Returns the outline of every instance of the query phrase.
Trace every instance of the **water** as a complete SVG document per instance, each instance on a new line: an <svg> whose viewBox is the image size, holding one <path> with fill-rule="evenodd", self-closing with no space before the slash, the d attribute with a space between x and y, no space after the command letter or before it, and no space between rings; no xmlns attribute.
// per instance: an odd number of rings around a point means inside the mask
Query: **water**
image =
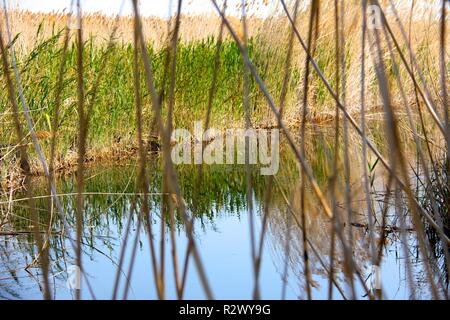
<svg viewBox="0 0 450 320"><path fill-rule="evenodd" d="M83 299L112 299L121 250L125 248L124 262L119 274L117 299L157 299L157 295L147 226L138 224L137 215L133 214L127 245L123 244L128 219L134 198L137 166L130 165L93 167L86 173L86 187L82 263L85 271L81 286ZM177 167L181 187L188 209L197 201L194 228L194 238L214 299L252 299L254 287L254 273L251 254L250 219L246 198L245 166L206 165L200 193L195 191L196 166L185 165ZM262 299L306 299L301 231L292 212L296 211L295 196L298 192L298 170L292 155L284 151L270 204L261 262L260 291ZM0 236L0 299L41 299L43 287L39 263L32 263L36 253L35 241L31 233L31 217L26 201L20 201L20 194L14 203L4 230L26 231L28 234ZM410 261L418 298L430 298L421 258L417 253L417 243L414 232L406 231L404 237L408 244L408 256L403 255L401 232L387 232L381 268L381 281L384 299L406 299L410 297L407 282L406 257ZM330 223L308 188L307 226L313 299L328 299L328 273L330 245ZM43 197L35 200L42 226L48 225L50 219L54 220L53 235L48 238L50 257L50 281L53 299L73 299L75 293L67 285L69 267L75 264L75 255L70 241L64 233L59 219L51 214L49 198ZM169 215L161 224L161 172L159 168L159 158L149 160L152 165L148 170L152 194L150 195L151 225L158 269L164 256L165 298L177 299L173 264ZM346 234L350 228L354 240L353 253L355 261L367 287L371 289L374 282L373 270L368 249L369 240L367 230L355 223L366 224L364 195L358 187L353 194L354 225L347 223L343 230ZM259 168L253 167L253 200L256 243L260 238L265 205L264 192L267 188L267 179L259 175ZM58 177L57 188L64 206L68 225L75 227L76 177ZM183 299L202 299L206 298L194 260L190 257ZM188 242L181 216L175 218L175 242L180 278L185 260ZM351 298L351 290L344 277L342 248L338 245L336 249L335 267L336 281L346 298ZM312 166L321 187L325 187L329 164L326 155L315 149L316 159ZM378 217L385 205L382 200L385 180L381 170L374 181L375 207ZM46 195L44 180L38 178L33 185L35 196ZM387 225L399 225L398 218L392 206L387 211ZM355 277L356 299L367 298L360 281ZM342 299L343 295L334 287L333 298ZM132 260L132 248L138 233L136 252ZM357 166L354 167L355 181L359 182ZM125 284L129 280L129 292L125 295ZM286 200L293 200L294 205L288 207ZM344 218L347 211L343 210L338 213ZM138 195L138 209L143 198ZM160 255L163 242L165 255ZM2 209L9 205L2 201ZM165 234L161 242L162 227ZM132 263L133 269L129 278L130 267Z"/></svg>

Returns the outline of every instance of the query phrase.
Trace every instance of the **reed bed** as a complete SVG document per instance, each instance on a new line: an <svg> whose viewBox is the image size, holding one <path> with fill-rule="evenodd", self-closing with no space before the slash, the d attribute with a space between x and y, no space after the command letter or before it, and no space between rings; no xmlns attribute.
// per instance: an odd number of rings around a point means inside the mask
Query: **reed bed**
<svg viewBox="0 0 450 320"><path fill-rule="evenodd" d="M6 185L2 191L6 197L13 188L24 187L41 269L44 297L50 299L48 235L42 234L40 217L33 197L32 168L40 166L47 183L49 200L73 247L76 263L83 272L82 249L86 216L86 165L96 150L132 146L137 174L124 233L112 299L118 298L125 249L138 247L138 235L132 239L131 220L136 219L135 235L144 230L149 244L153 282L159 299L166 299L166 277L173 276L178 299L183 299L187 269L194 269L206 298L214 298L195 236L197 213L210 209L200 198L203 183L211 173L201 165L194 167L189 186L171 160L171 133L174 128L189 126L195 120L203 121L206 127L276 127L282 130L284 144L294 165L280 175L258 181L247 162L238 187L243 192L236 199L244 201L248 213L254 290L252 297L260 300L261 265L265 237L269 230L281 233L280 243L288 249L293 242L299 258L294 262L286 257L284 264L296 263L308 300L312 297L314 267L319 260L329 283L328 298L333 299L336 289L343 298L357 299L357 286L371 299L384 299L383 287L370 287L363 261L369 261L376 271L381 266L389 232L397 232L406 257L408 287L411 298L416 298L417 288L413 278L407 238L410 231L415 233L417 254L423 263L425 287L432 299L448 299L449 244L448 221L448 161L438 156L449 152L450 130L448 111L449 74L447 4L419 18L414 1L406 11L401 2L372 0L323 2L312 0L308 6L300 7L300 1L280 1L279 11L266 20L246 16L244 5L240 19L228 17L222 3L212 0L217 16L183 16L179 10L170 21L140 17L138 3L133 0L133 17L111 19L95 15L83 17L77 30L65 28L69 16L56 14L45 16L24 12L12 12L8 24L1 29L2 76L5 89L0 94L2 161L2 176L11 179L11 174L22 177L19 186ZM77 173L72 221L67 221L65 205L58 199L54 170L65 161L71 163ZM152 223L149 174L157 166L161 167L160 227ZM177 256L175 231L182 227L188 240L184 258ZM380 9L380 26L370 29L367 11L369 4ZM263 208L257 217L252 192L255 185L263 186L258 195ZM383 207L374 207L378 191L374 176L381 175ZM367 245L362 249L360 239L349 225L366 229ZM271 205L273 198L287 207L283 221ZM153 161L148 152L153 138L157 140L159 161ZM321 233L327 244L319 249L313 237ZM429 255L438 252L442 267L437 269ZM255 233L255 221L261 219L262 230L259 236ZM164 274L167 262L173 266L173 275ZM154 239L154 228L159 228L161 239ZM165 250L172 250L169 262L164 255ZM339 284L338 274L343 275L345 287ZM46 217L46 225L51 227L54 219ZM354 161L361 163L360 170L354 170ZM33 38L24 34L37 29ZM127 273L133 272L133 259ZM77 289L76 298L81 298L81 291ZM293 225L297 233L289 235ZM320 157L326 164L317 165Z"/></svg>

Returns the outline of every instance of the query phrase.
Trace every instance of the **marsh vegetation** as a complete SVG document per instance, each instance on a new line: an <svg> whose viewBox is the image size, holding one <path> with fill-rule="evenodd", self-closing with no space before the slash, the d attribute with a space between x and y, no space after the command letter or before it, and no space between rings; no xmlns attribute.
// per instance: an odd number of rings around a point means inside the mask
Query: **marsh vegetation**
<svg viewBox="0 0 450 320"><path fill-rule="evenodd" d="M178 10L171 19L141 18L137 1L132 0L134 16L110 18L99 15L80 15L76 4L71 14L40 14L3 10L0 36L2 88L0 98L0 298L153 299L211 298L336 299L448 299L450 262L449 169L450 130L448 95L449 76L448 1L434 7L427 1L280 1L276 11L268 19L246 14L253 1L241 7L241 17L228 16L225 2L212 0L216 16L191 16ZM261 176L257 164L174 165L171 156L173 129L191 127L200 120L206 128L280 129L280 167L274 176ZM81 289L66 288L72 265L80 269Z"/></svg>

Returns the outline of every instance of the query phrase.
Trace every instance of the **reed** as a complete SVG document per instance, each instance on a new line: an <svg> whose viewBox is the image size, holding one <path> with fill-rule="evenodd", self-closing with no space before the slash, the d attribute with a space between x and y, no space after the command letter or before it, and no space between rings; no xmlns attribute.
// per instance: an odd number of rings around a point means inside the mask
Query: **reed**
<svg viewBox="0 0 450 320"><path fill-rule="evenodd" d="M449 155L448 76L449 72L446 7L425 13L413 4L404 10L402 1L337 1L325 3L315 0L302 10L299 1L280 1L280 6L271 18L247 17L245 0L240 20L227 15L226 5L210 0L218 15L204 16L185 16L179 10L171 21L140 17L138 3L133 0L133 16L113 19L98 15L83 16L81 27L73 32L64 26L69 16L60 14L43 15L26 12L11 12L13 42L4 42L5 29L11 32L9 25L2 27L0 35L2 66L0 73L7 90L0 91L0 116L4 124L0 129L1 159L1 179L9 181L2 186L0 206L0 226L15 223L10 217L13 194L24 185L44 282L44 298L50 298L48 247L42 237L41 225L48 228L48 238L56 225L77 231L72 243L77 264L82 269L82 246L86 239L86 219L99 219L89 211L96 205L87 200L86 179L89 162L108 159L117 166L122 155L136 166L137 178L126 190L132 195L123 207L127 212L124 229L112 299L118 298L126 250L131 246L132 255L126 275L132 276L141 229L146 233L155 290L159 299L167 298L167 277L174 277L177 298L183 299L187 274L194 267L206 299L215 298L196 236L197 221L211 217L212 207L223 208L226 201L248 212L254 299L260 299L261 265L265 256L264 243L268 232L279 232L282 245L286 252L283 269L286 275L290 263L300 271L307 300L312 298L315 284L312 276L318 264L328 280L328 298L337 292L344 298L357 298L357 287L370 299L385 299L383 288L370 288L365 261L376 269L382 267L388 232L397 232L405 255L408 284L412 299L417 293L407 239L413 232L429 296L435 299L448 299L449 238L448 157L441 161L439 155ZM248 160L238 173L219 168L176 167L171 159L171 133L174 128L190 128L195 121L202 121L206 127L278 127L283 133L284 168L277 177L256 176ZM38 215L31 180L33 174L47 175L49 206L60 214L59 218ZM66 167L76 171L76 199L69 203L61 203L56 192L55 174ZM370 29L367 14L368 5L380 8L380 26ZM182 228L186 235L186 249L181 257L175 233ZM362 236L352 228L366 228L369 235L366 249L361 244ZM254 227L259 217L262 231L257 235ZM128 297L129 286L126 282L122 297ZM283 208L283 214L274 209L274 203ZM159 201L152 200L152 194L161 194ZM19 185L14 185L14 178L23 177ZM153 224L157 210L160 225ZM167 274L167 264L171 264L172 275ZM71 210L67 223L63 213ZM433 253L441 268L429 257ZM204 183L214 186L210 189L203 188ZM100 185L97 193L106 192ZM298 259L290 259L293 251Z"/></svg>

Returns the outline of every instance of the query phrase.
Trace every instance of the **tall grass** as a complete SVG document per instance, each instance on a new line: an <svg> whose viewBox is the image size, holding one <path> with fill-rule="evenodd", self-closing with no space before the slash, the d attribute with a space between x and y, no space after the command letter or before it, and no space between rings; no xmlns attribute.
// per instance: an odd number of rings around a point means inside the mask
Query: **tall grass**
<svg viewBox="0 0 450 320"><path fill-rule="evenodd" d="M133 67L133 46L126 44L115 44L108 56L108 62L103 70L104 76L96 90L96 103L90 116L93 124L90 129L89 142L90 147L110 146L115 139L126 139L132 136L136 131L133 109L134 102ZM178 50L174 112L174 122L181 127L191 127L194 121L201 120L206 112L208 101L204 94L210 88L215 56L216 41L213 36L208 39L179 44ZM34 118L36 131L51 132L55 111L55 96L59 83L58 73L63 53L61 42L62 31L38 43L32 51L24 55L18 65L24 86L24 91ZM240 76L243 70L239 51L234 42L227 40L221 45L217 81L221 84L217 88L213 107L215 111L211 121L212 126L225 127L231 123L239 125L244 112L240 97L243 91L243 85ZM74 147L77 139L76 84L76 47L73 42L68 48L61 97L62 105L59 111L59 125L61 129L59 139L60 147L58 156L65 154ZM253 58L266 76L266 80L276 88L280 87L280 81L277 70L281 67L280 53L275 50L266 48L262 51L259 39L251 39L249 46ZM91 98L96 78L108 48L95 45L92 38L86 41L84 48L86 100ZM168 53L165 48L159 49L148 46L155 75L155 83L161 91L169 91L167 80L164 85L165 63ZM251 89L253 113L262 121L266 115L265 110L257 101L260 97L253 83ZM149 119L151 115L149 95L143 94L142 98L144 119ZM1 143L7 145L12 142L6 132L10 131L12 123L6 119L6 125L2 128ZM7 97L4 92L0 96L3 114L10 112L7 102ZM144 88L144 78L140 85ZM44 146L49 144L44 140Z"/></svg>
<svg viewBox="0 0 450 320"><path fill-rule="evenodd" d="M166 265L172 263L178 299L183 298L189 263L193 264L206 298L214 298L195 235L195 220L211 205L202 203L202 182L212 178L218 181L229 178L212 174L200 166L189 188L170 158L171 131L176 127L189 127L195 120L205 120L207 126L279 127L282 131L286 149L295 165L285 176L270 177L263 183L254 177L248 161L245 165L245 177L237 183L243 189L249 218L254 289L253 298L260 299L260 272L265 236L272 220L271 198L285 203L289 221L301 235L300 262L307 299L312 297L312 252L318 258L329 280L329 299L336 288L343 297L357 298L356 288L360 287L369 299L384 299L383 287L370 288L362 259L354 250L359 245L350 226L361 225L368 229L370 236L368 258L376 273L382 265L388 228L398 231L406 261L408 285L412 297L417 296L406 239L408 230L413 230L428 292L433 299L448 298L448 277L444 277L450 266L448 219L447 159L441 164L436 155L449 153L448 84L449 63L448 56L446 6L441 7L441 19L413 22L414 12L399 14L393 1L335 1L326 4L313 0L307 11L299 11L299 1L282 1L279 15L264 21L248 19L244 0L241 23L229 18L221 5L211 0L220 22L219 37L210 36L192 41L179 40L185 19L179 11L169 25L170 31L161 46L149 41L147 27L134 0L133 17L114 20L132 26L131 38L116 42L113 34L105 44L87 35L82 23L71 39L62 37L70 34L67 29L44 36L37 32L37 44L20 52L17 65L10 63L15 46L2 42L2 73L8 90L0 94L2 116L10 121L0 128L2 144L11 158L19 148L20 175L24 177L45 286L44 298L49 298L48 267L48 248L43 244L30 181L31 172L28 159L40 150L35 140L40 137L48 157L64 159L71 152L77 160L76 244L77 262L82 271L81 246L85 224L85 163L90 157L89 150L127 146L137 153L138 173L121 249L113 298L117 296L125 250L131 244L133 253L128 273L132 274L140 227L144 229L148 239L157 298L166 299ZM148 174L158 164L161 170L160 238L156 240L149 198L151 192ZM265 187L261 235L256 237L253 192L255 184ZM318 228L312 218L320 215L322 231L327 230L329 246L319 253L310 233ZM31 123L30 114L19 111L15 90L20 78L31 111L34 128L25 129L24 122ZM183 262L179 260L174 230L182 225L188 239ZM365 15L368 4L380 8L381 26L369 29ZM153 133L158 136L161 162L148 161L148 141ZM444 259L444 270L436 270L428 258L437 240ZM382 209L375 209L377 191L373 177L382 173ZM49 175L49 193L64 221L64 209L56 199L54 180ZM139 227L134 239L129 239L132 219L137 219ZM423 179L424 201L412 181ZM343 290L337 278L337 266L342 269L346 285ZM364 207L356 202L357 191L363 195ZM323 128L324 121L334 124L333 131ZM290 188L286 191L279 179L285 178ZM353 222L360 215L366 220L362 225ZM214 189L212 197L220 201L221 193ZM368 120L374 115L377 121L371 127ZM311 129L313 141L308 141L307 129ZM288 248L292 238L289 234L285 243ZM355 170L356 160L364 170ZM171 251L171 262L163 253ZM387 14L386 3L391 5L391 13ZM32 137L34 150L30 146L28 135ZM232 192L224 186L223 193ZM171 234L166 244L166 232Z"/></svg>

